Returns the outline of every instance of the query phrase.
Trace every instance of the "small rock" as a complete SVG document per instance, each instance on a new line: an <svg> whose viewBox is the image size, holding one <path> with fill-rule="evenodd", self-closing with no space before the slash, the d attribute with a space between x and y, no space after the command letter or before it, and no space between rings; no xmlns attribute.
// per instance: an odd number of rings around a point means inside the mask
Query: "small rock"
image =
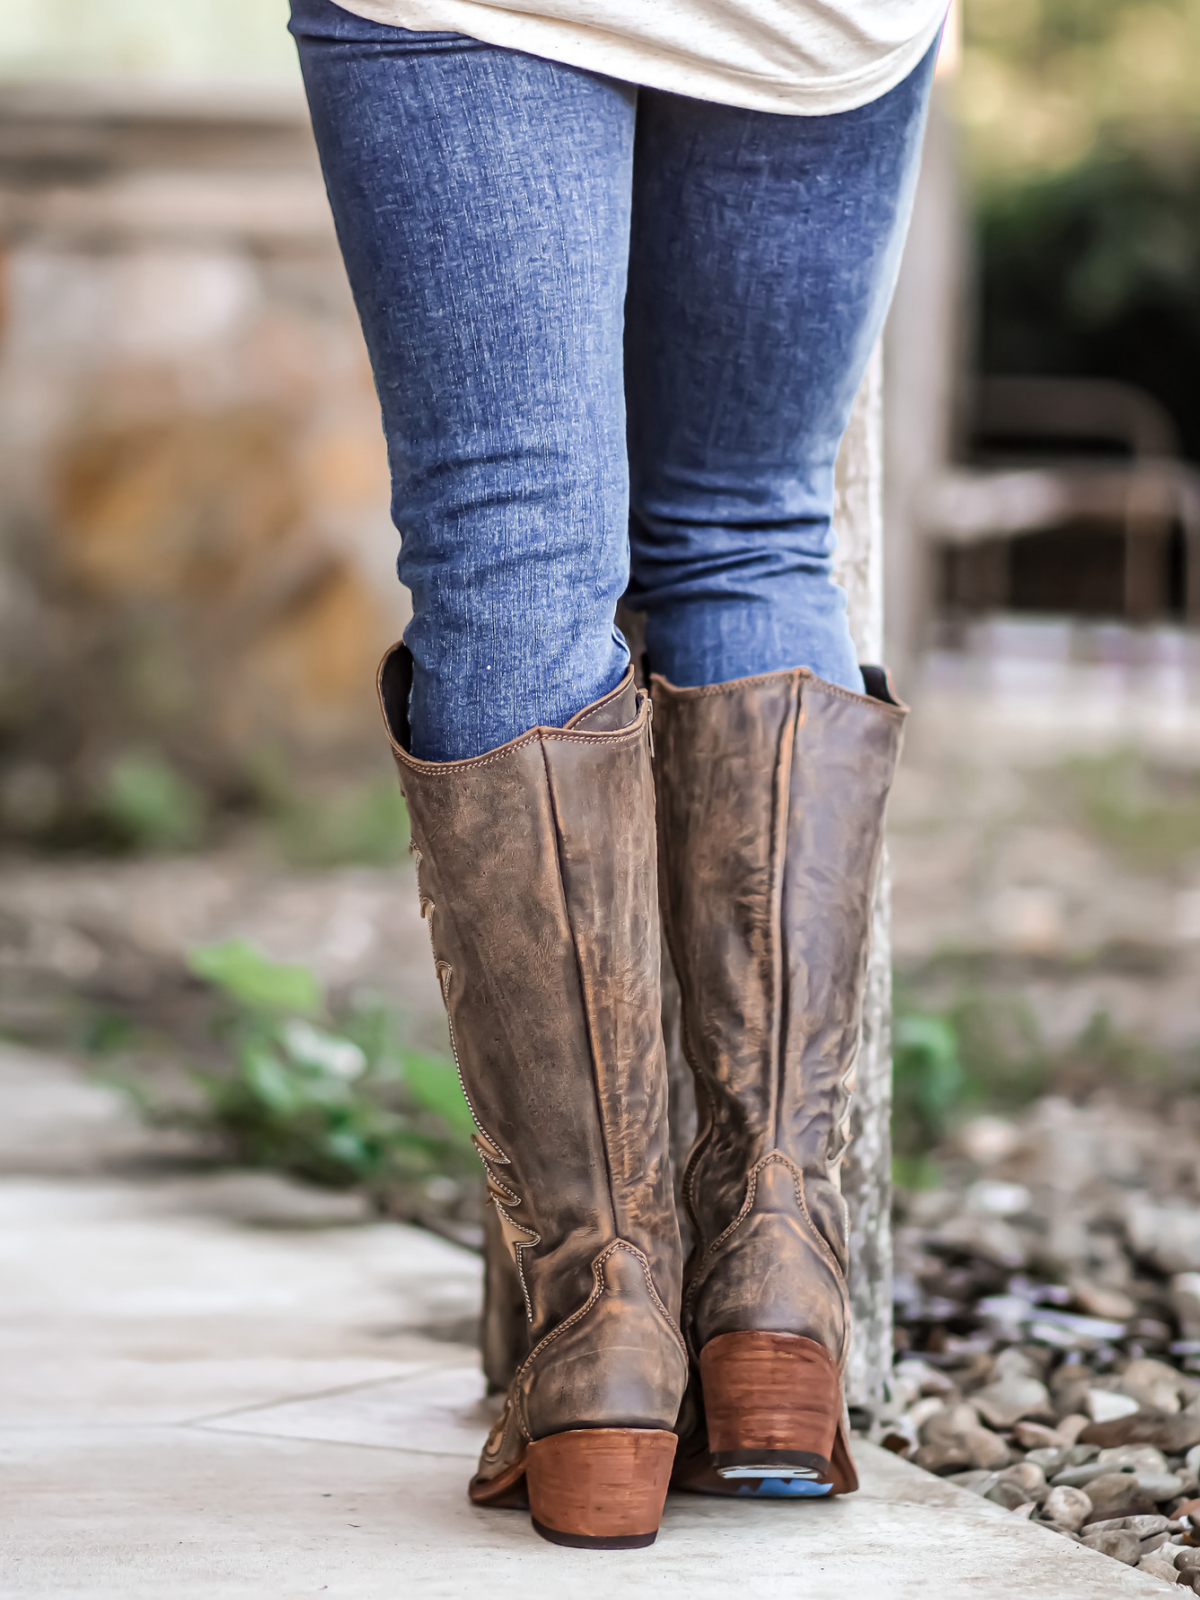
<svg viewBox="0 0 1200 1600"><path fill-rule="evenodd" d="M1111 1475L1116 1469L1106 1463L1093 1462L1067 1467L1051 1475L1052 1484L1084 1489L1093 1481L1104 1476Z"/></svg>
<svg viewBox="0 0 1200 1600"><path fill-rule="evenodd" d="M933 1443L943 1439L952 1439L977 1429L979 1425L977 1416L972 1406L962 1403L947 1406L938 1402L922 1402L909 1413L910 1419L918 1412L920 1406L930 1405L934 1408L924 1412L918 1425L921 1444Z"/></svg>
<svg viewBox="0 0 1200 1600"><path fill-rule="evenodd" d="M972 1457L972 1465L1002 1470L1012 1461L1012 1453L1002 1439L996 1434L985 1428L978 1427L969 1431L967 1438Z"/></svg>
<svg viewBox="0 0 1200 1600"><path fill-rule="evenodd" d="M1200 1443L1200 1414L1190 1412L1170 1413L1141 1409L1134 1413L1108 1421L1093 1421L1081 1434L1081 1442L1097 1444L1103 1448L1126 1444L1151 1444L1168 1453L1183 1453Z"/></svg>
<svg viewBox="0 0 1200 1600"><path fill-rule="evenodd" d="M1188 1478L1200 1478L1200 1445L1196 1445L1186 1452L1183 1465Z"/></svg>
<svg viewBox="0 0 1200 1600"><path fill-rule="evenodd" d="M1121 1391L1137 1400L1141 1406L1168 1412L1178 1412L1181 1408L1179 1391L1181 1375L1163 1363L1149 1358L1130 1361L1120 1376Z"/></svg>
<svg viewBox="0 0 1200 1600"><path fill-rule="evenodd" d="M1134 1535L1121 1529L1094 1533L1085 1531L1080 1538L1083 1544L1130 1566L1137 1566L1141 1556L1140 1543Z"/></svg>
<svg viewBox="0 0 1200 1600"><path fill-rule="evenodd" d="M1048 1485L1043 1470L1036 1464L1026 1460L1007 1467L999 1473L999 1481L1014 1483L1023 1490L1026 1499L1044 1499L1048 1491Z"/></svg>
<svg viewBox="0 0 1200 1600"><path fill-rule="evenodd" d="M1136 1254L1149 1260L1167 1274L1193 1274L1200 1270L1200 1209L1184 1201L1157 1204L1143 1196L1131 1196L1126 1209L1126 1229Z"/></svg>
<svg viewBox="0 0 1200 1600"><path fill-rule="evenodd" d="M1083 1490L1064 1486L1058 1486L1051 1489L1043 1504L1042 1511L1043 1519L1071 1532L1080 1529L1093 1509L1090 1500Z"/></svg>
<svg viewBox="0 0 1200 1600"><path fill-rule="evenodd" d="M1174 1474L1137 1471L1135 1475L1139 1490L1157 1504L1173 1500L1177 1498L1182 1488L1182 1479Z"/></svg>
<svg viewBox="0 0 1200 1600"><path fill-rule="evenodd" d="M966 1194L967 1210L974 1215L984 1217L1014 1217L1028 1211L1032 1203L1032 1194L1025 1185L993 1179L980 1179L970 1186Z"/></svg>
<svg viewBox="0 0 1200 1600"><path fill-rule="evenodd" d="M1061 1451L1066 1443L1056 1429L1031 1421L1019 1421L1013 1433L1017 1443L1029 1452L1040 1449Z"/></svg>
<svg viewBox="0 0 1200 1600"><path fill-rule="evenodd" d="M894 1454L904 1457L909 1456L915 1447L915 1440L907 1434L893 1428L879 1436L878 1442L882 1448Z"/></svg>
<svg viewBox="0 0 1200 1600"><path fill-rule="evenodd" d="M1140 1410L1139 1401L1127 1395L1089 1387L1086 1393L1086 1408L1094 1424L1106 1424L1133 1414Z"/></svg>
<svg viewBox="0 0 1200 1600"><path fill-rule="evenodd" d="M968 1158L981 1166L990 1166L1010 1156L1021 1142L1021 1134L1011 1121L990 1115L973 1118L958 1131L957 1141Z"/></svg>
<svg viewBox="0 0 1200 1600"><path fill-rule="evenodd" d="M1165 1531L1140 1540L1140 1545L1143 1557L1163 1547L1169 1536Z"/></svg>
<svg viewBox="0 0 1200 1600"><path fill-rule="evenodd" d="M955 1475L974 1466L965 1436L960 1435L951 1438L939 1439L920 1445L911 1457L915 1465L937 1476Z"/></svg>
<svg viewBox="0 0 1200 1600"><path fill-rule="evenodd" d="M1025 1266L1026 1252L1021 1237L1007 1222L995 1217L981 1217L962 1211L952 1216L937 1229L934 1237L940 1245L968 1254L972 1254L993 1265L1011 1272Z"/></svg>
<svg viewBox="0 0 1200 1600"><path fill-rule="evenodd" d="M910 1385L920 1397L940 1397L944 1400L956 1400L958 1396L957 1386L948 1374L939 1371L920 1359L909 1358L897 1364L893 1376L894 1380Z"/></svg>
<svg viewBox="0 0 1200 1600"><path fill-rule="evenodd" d="M1180 1572L1189 1571L1200 1571L1200 1549L1184 1548L1176 1553L1175 1560L1176 1569Z"/></svg>
<svg viewBox="0 0 1200 1600"><path fill-rule="evenodd" d="M1080 1413L1069 1413L1058 1421L1056 1431L1069 1446L1073 1446L1080 1435L1090 1424L1091 1420L1087 1415Z"/></svg>
<svg viewBox="0 0 1200 1600"><path fill-rule="evenodd" d="M1115 1446L1100 1450L1095 1458L1097 1462L1117 1467L1127 1467L1133 1470L1162 1473L1167 1471L1167 1461L1164 1453L1149 1444Z"/></svg>
<svg viewBox="0 0 1200 1600"><path fill-rule="evenodd" d="M1156 1514L1143 1514L1118 1517L1089 1524L1089 1531L1097 1532L1118 1529L1131 1532L1141 1540L1161 1534L1165 1536L1170 1530L1172 1525L1169 1519L1164 1516Z"/></svg>
<svg viewBox="0 0 1200 1600"><path fill-rule="evenodd" d="M1182 1337L1186 1340L1200 1340L1200 1273L1186 1272L1173 1276L1170 1285L1170 1299L1171 1307L1179 1321Z"/></svg>
<svg viewBox="0 0 1200 1600"><path fill-rule="evenodd" d="M1092 1515L1086 1519L1088 1523L1141 1513L1153 1513L1155 1503L1140 1487L1136 1477L1129 1473L1111 1473L1093 1479L1087 1486L1085 1491L1093 1507Z"/></svg>
<svg viewBox="0 0 1200 1600"><path fill-rule="evenodd" d="M1083 1312L1097 1318L1124 1322L1130 1320L1136 1313L1137 1307L1132 1298L1120 1290L1102 1286L1083 1278L1072 1278L1069 1285L1074 1300Z"/></svg>
<svg viewBox="0 0 1200 1600"><path fill-rule="evenodd" d="M945 1475L945 1480L961 1488L983 1495L992 1487L999 1475L996 1470L976 1469L969 1469L961 1472Z"/></svg>
<svg viewBox="0 0 1200 1600"><path fill-rule="evenodd" d="M913 1456L915 1464L942 1477L969 1468L1003 1468L1011 1462L1011 1453L999 1435L977 1425L957 1434L932 1440L920 1446Z"/></svg>
<svg viewBox="0 0 1200 1600"><path fill-rule="evenodd" d="M1146 1572L1150 1575L1168 1583L1177 1583L1177 1574L1173 1562L1164 1550L1159 1549L1149 1553L1143 1553L1138 1562L1137 1570Z"/></svg>
<svg viewBox="0 0 1200 1600"><path fill-rule="evenodd" d="M1088 1397L1090 1385L1086 1377L1074 1379L1069 1385L1058 1387L1052 1390L1057 1420L1056 1428L1060 1430L1067 1418L1081 1414L1085 1416L1084 1426L1091 1425L1093 1419L1088 1412Z"/></svg>
<svg viewBox="0 0 1200 1600"><path fill-rule="evenodd" d="M954 1408L947 1406L944 1400L934 1395L916 1400L905 1412L905 1420L920 1433L927 1422Z"/></svg>
<svg viewBox="0 0 1200 1600"><path fill-rule="evenodd" d="M1039 1378L1015 1377L1004 1377L976 1393L972 1398L972 1403L980 1417L993 1428L1000 1429L1009 1428L1022 1419L1054 1415L1048 1390Z"/></svg>
<svg viewBox="0 0 1200 1600"><path fill-rule="evenodd" d="M1018 1483L1004 1481L1002 1477L987 1491L983 1497L1013 1512L1023 1505L1030 1503L1024 1490Z"/></svg>
<svg viewBox="0 0 1200 1600"><path fill-rule="evenodd" d="M1009 1378L1043 1378L1045 1373L1045 1365L1036 1352L1027 1347L1011 1346L1001 1351L995 1358L992 1366L991 1379L997 1381Z"/></svg>

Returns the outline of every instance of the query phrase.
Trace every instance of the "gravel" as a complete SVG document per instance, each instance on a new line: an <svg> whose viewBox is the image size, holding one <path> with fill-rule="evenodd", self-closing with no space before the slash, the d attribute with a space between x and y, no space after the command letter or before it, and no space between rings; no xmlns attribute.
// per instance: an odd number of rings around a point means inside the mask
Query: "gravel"
<svg viewBox="0 0 1200 1600"><path fill-rule="evenodd" d="M1051 1530L1184 1588L1200 1582L1200 1107L1193 1096L1091 1092L1084 1099L1044 1096L1020 1116L979 1118L966 1124L938 1155L945 1187L900 1196L897 1209L896 1290L897 1353L891 1400L870 1435L909 1460Z"/></svg>

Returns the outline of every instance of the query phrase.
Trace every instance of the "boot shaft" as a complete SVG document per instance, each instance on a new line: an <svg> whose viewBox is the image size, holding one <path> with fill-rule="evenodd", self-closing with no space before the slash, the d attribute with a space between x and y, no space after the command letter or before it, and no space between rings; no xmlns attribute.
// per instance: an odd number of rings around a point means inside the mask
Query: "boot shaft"
<svg viewBox="0 0 1200 1600"><path fill-rule="evenodd" d="M842 1358L848 1331L845 1289L847 1231L839 1177L860 1027L872 909L882 847L884 814L906 714L878 670L867 668L868 696L825 683L803 669L683 691L654 678L661 883L665 923L682 995L684 1045L697 1082L702 1127L683 1184L696 1239L689 1276L687 1315L694 1349L723 1331L760 1328L805 1334Z"/></svg>
<svg viewBox="0 0 1200 1600"><path fill-rule="evenodd" d="M630 1246L647 1264L650 1288L671 1321L678 1315L680 1262L667 1140L665 1062L660 1029L659 932L648 702L628 679L561 729L538 728L479 758L447 763L418 762L405 749L408 661L400 646L381 667L380 694L410 817L422 910L427 920L460 1075L473 1115L495 1215L519 1270L533 1349L594 1295L594 1263L616 1240Z"/></svg>

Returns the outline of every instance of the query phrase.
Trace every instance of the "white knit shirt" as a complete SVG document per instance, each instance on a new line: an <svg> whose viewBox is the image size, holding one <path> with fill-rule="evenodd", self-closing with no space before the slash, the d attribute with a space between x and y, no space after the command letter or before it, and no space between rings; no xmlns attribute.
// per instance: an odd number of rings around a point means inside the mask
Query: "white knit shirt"
<svg viewBox="0 0 1200 1600"><path fill-rule="evenodd" d="M338 0L344 9L373 20L414 30L453 32L632 82L692 97L769 112L815 115L849 110L877 98L902 81L928 50L942 21L948 0Z"/></svg>

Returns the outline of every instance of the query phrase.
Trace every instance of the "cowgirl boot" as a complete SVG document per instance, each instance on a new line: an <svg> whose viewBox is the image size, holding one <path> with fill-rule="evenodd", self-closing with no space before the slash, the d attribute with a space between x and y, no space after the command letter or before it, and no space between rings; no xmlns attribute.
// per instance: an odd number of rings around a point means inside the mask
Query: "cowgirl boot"
<svg viewBox="0 0 1200 1600"><path fill-rule="evenodd" d="M380 671L381 699L409 811L420 891L462 1083L474 1117L494 1217L515 1265L529 1340L468 1492L479 1506L529 1506L537 1532L559 1544L625 1548L652 1544L660 1521L677 1441L673 1430L686 1381L686 1353L678 1326L680 1251L667 1144L665 1063L660 1028L659 936L648 703L631 676L560 729L539 727L478 758L435 764L410 756L407 713L412 660L401 644L386 657Z"/></svg>
<svg viewBox="0 0 1200 1600"><path fill-rule="evenodd" d="M866 696L831 685L800 668L708 687L680 689L653 677L661 889L666 931L681 989L683 1046L695 1076L701 1122L682 1188L694 1239L684 1276L683 1324L695 1377L681 1417L677 1486L717 1494L809 1495L852 1492L856 1487L840 1381L848 1349L847 1216L840 1186L885 810L906 714L880 668L865 668Z"/></svg>

